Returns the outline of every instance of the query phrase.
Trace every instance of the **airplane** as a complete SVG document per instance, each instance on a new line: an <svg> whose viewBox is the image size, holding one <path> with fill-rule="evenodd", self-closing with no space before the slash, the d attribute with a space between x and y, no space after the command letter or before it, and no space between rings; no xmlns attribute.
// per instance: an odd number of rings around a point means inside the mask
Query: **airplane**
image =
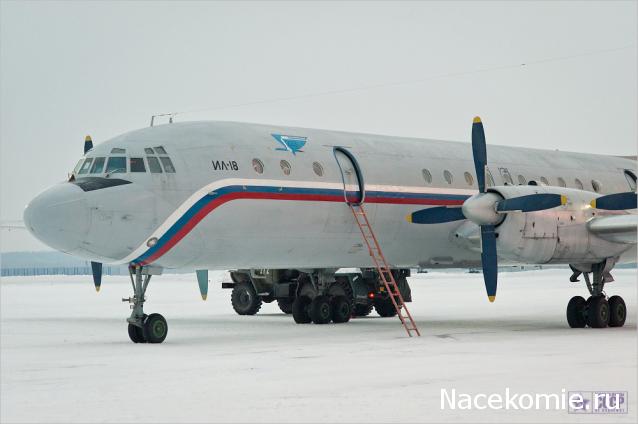
<svg viewBox="0 0 638 424"><path fill-rule="evenodd" d="M393 295L384 290L353 216L351 205L361 205L406 302L411 300L406 278L411 268L482 268L489 302L496 298L498 264L569 264L572 283L583 275L590 297L573 296L566 309L569 327L616 327L624 325L627 309L621 296L608 297L604 289L616 264L636 261L636 160L619 157L501 146L486 147L484 125L478 116L472 123L472 146L467 143L247 123L208 121L172 122L128 132L95 146L86 137L84 153L68 180L56 184L34 198L25 208L23 219L27 229L47 246L91 261L96 291L101 287L103 263L128 265L133 289L131 316L127 319L129 338L136 343L162 343L169 329L163 315L144 313L145 294L152 276L174 268L195 270L203 299L208 293L208 270L232 270L233 305L239 314L254 314L263 301L279 300L281 308L299 323L347 322L352 314L369 314L371 301L382 317L396 314L389 303ZM340 268L360 268L360 275L338 275Z"/></svg>

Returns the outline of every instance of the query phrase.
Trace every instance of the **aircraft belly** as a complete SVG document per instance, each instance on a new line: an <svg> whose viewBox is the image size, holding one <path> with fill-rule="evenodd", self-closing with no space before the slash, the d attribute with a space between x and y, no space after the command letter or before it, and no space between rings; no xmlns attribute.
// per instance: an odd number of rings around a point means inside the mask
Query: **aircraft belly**
<svg viewBox="0 0 638 424"><path fill-rule="evenodd" d="M219 207L200 222L192 233L196 233L198 238L185 237L174 249L157 263L169 267L185 262L184 256L190 254L189 267L213 269L246 268L311 268L334 267L371 267L372 263L364 241L349 208L344 203L336 202L239 199L227 203ZM478 260L478 254L452 244L449 236L455 225L431 226L413 226L402 218L414 209L414 205L374 204L365 205L374 231L388 261L396 267L437 266L473 266ZM201 248L186 246L190 243L198 243ZM197 249L197 255L191 255Z"/></svg>

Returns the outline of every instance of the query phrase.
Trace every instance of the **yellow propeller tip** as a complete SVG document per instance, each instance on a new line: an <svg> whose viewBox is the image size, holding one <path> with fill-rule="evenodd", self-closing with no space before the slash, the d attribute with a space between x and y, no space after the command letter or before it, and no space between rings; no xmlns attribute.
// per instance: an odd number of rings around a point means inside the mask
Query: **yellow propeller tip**
<svg viewBox="0 0 638 424"><path fill-rule="evenodd" d="M92 141L92 139L90 135L88 135L85 137L85 141Z"/></svg>
<svg viewBox="0 0 638 424"><path fill-rule="evenodd" d="M473 122L474 123L481 123L481 118L479 116L475 116L477 117L474 117Z"/></svg>
<svg viewBox="0 0 638 424"><path fill-rule="evenodd" d="M405 218L407 222L411 223L413 222L412 218L412 214L407 214Z"/></svg>
<svg viewBox="0 0 638 424"><path fill-rule="evenodd" d="M490 303L493 303L495 300L495 296L488 296L488 299Z"/></svg>
<svg viewBox="0 0 638 424"><path fill-rule="evenodd" d="M96 286L96 288L95 286L96 292L100 292L100 288L102 288L100 286Z"/></svg>
<svg viewBox="0 0 638 424"><path fill-rule="evenodd" d="M561 195L561 205L566 205L568 201L568 200L567 196L563 195Z"/></svg>
<svg viewBox="0 0 638 424"><path fill-rule="evenodd" d="M202 294L201 296L203 301L206 301L207 299L207 294Z"/></svg>
<svg viewBox="0 0 638 424"><path fill-rule="evenodd" d="M590 203L590 205L592 208L596 208L596 199L593 199Z"/></svg>

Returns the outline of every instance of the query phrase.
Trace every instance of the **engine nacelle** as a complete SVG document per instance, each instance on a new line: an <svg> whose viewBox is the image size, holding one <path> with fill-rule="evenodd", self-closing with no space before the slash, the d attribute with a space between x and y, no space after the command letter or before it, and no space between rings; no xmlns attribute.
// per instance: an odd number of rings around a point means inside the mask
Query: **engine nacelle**
<svg viewBox="0 0 638 424"><path fill-rule="evenodd" d="M594 235L587 229L587 221L600 214L609 214L592 208L589 203L596 194L584 191L559 187L541 186L498 186L487 190L505 199L541 193L563 194L568 200L566 205L551 209L534 212L508 212L502 222L496 226L498 256L503 259L515 262L540 264L551 263L572 263L576 262L591 263L599 262L607 258L620 255L628 246L608 241ZM455 231L454 237L462 244L470 248L477 244L478 226L470 222L466 222Z"/></svg>

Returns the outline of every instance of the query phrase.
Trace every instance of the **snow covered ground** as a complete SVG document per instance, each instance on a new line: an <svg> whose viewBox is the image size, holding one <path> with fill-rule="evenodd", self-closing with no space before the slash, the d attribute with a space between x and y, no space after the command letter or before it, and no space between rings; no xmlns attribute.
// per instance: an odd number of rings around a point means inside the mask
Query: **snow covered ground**
<svg viewBox="0 0 638 424"><path fill-rule="evenodd" d="M105 277L100 294L96 294L89 277L3 278L1 285L1 422L486 422L636 422L637 335L636 330L637 270L615 270L616 282L607 285L607 293L623 295L631 314L624 328L592 329L568 329L564 311L570 296L587 292L583 285L569 283L567 269L500 274L499 292L495 304L488 304L480 274L442 273L419 274L411 278L414 302L409 305L424 337L408 339L397 318L380 318L375 315L338 325L296 325L290 316L282 315L275 304L265 304L257 317L235 316L230 304L229 293L213 283L206 303L200 300L194 275L168 275L154 278L149 289L146 312L161 312L169 322L169 336L162 345L132 344L127 337L125 320L130 310L119 299L130 296L130 283L124 277ZM455 411L440 408L441 388L466 393L504 394L506 387L517 393L561 393L562 388L568 391L615 390L628 391L629 415L572 415L563 410ZM222 273L211 275L213 281L220 282Z"/></svg>

